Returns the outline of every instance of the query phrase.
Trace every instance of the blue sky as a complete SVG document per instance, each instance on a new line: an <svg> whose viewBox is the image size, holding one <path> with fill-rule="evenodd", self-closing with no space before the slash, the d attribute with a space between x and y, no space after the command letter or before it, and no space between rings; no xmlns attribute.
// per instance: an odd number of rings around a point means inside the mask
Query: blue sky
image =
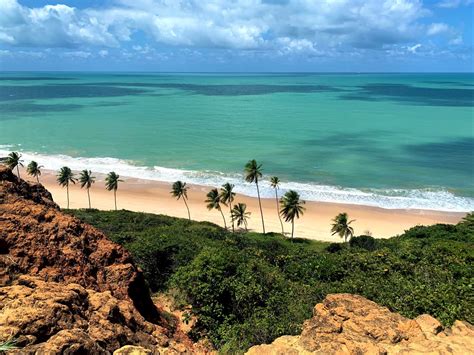
<svg viewBox="0 0 474 355"><path fill-rule="evenodd" d="M403 71L434 72L473 71L473 44L474 0L233 0L97 0L0 0L0 70L133 71L258 71L367 72L399 72Z"/></svg>

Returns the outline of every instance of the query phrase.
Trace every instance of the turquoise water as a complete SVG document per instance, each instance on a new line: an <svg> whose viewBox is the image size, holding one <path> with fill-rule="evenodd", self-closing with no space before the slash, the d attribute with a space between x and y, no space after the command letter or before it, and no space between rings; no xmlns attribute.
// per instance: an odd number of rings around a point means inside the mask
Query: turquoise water
<svg viewBox="0 0 474 355"><path fill-rule="evenodd" d="M474 210L474 74L193 74L71 73L0 73L0 156L12 150L21 150L26 160L34 158L47 168L57 169L66 163L74 169L90 168L99 172L114 170L123 175L170 181L177 179L208 185L216 185L228 180L236 183L239 192L253 195L253 188L242 182L242 168L247 160L254 158L263 164L265 175L278 175L284 182L282 189L296 188L308 200L347 202L393 208L425 208L455 211ZM272 190L264 185L264 195L271 196Z"/></svg>

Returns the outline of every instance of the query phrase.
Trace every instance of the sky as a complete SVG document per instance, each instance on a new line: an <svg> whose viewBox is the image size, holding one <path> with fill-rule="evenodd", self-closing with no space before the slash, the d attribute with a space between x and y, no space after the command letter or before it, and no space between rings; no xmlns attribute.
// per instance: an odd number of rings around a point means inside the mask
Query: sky
<svg viewBox="0 0 474 355"><path fill-rule="evenodd" d="M473 72L473 40L474 0L210 0L0 0L0 71L120 71L191 72Z"/></svg>

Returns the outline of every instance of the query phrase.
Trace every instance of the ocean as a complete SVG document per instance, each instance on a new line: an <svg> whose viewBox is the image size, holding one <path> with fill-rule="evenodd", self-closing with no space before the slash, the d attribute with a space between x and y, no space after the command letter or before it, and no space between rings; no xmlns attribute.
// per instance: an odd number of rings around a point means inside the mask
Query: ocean
<svg viewBox="0 0 474 355"><path fill-rule="evenodd" d="M474 211L474 74L350 74L282 73L268 74L98 73L34 72L24 73L2 72L0 76L0 157L11 151L21 151L26 163L33 158L47 169L57 169L66 164L76 170L87 168L104 174L114 169L119 175L171 182L179 179L196 184L216 186L228 181L236 185L237 192L254 196L255 188L243 182L243 167L250 158L263 164L264 180L261 184L263 196L274 196L267 180L275 174L282 180L281 190L295 189L307 200L358 204L396 209L416 208L449 211Z"/></svg>

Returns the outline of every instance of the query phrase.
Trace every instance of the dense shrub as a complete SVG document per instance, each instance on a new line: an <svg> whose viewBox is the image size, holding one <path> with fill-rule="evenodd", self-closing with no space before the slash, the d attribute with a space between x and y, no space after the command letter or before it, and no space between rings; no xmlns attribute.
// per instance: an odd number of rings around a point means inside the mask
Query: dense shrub
<svg viewBox="0 0 474 355"><path fill-rule="evenodd" d="M357 293L408 317L429 312L447 326L458 319L474 322L474 222L471 217L457 225L438 225L427 227L415 227L396 237L388 239L377 239L367 236L354 237L348 245L340 243L326 243L301 239L292 242L277 234L262 235L258 233L232 234L213 224L195 222L164 216L123 211L115 212L82 211L70 212L105 231L112 239L128 248L144 271L152 290L177 289L183 303L191 304L199 320L192 334L197 338L205 335L223 351L242 352L251 345L269 342L281 335L299 333L303 321L311 316L311 308L329 293Z"/></svg>
<svg viewBox="0 0 474 355"><path fill-rule="evenodd" d="M376 239L370 236L366 235L361 235L363 236L359 236L351 238L349 242L350 247L355 248L361 248L366 250L371 251L375 250L377 247Z"/></svg>

